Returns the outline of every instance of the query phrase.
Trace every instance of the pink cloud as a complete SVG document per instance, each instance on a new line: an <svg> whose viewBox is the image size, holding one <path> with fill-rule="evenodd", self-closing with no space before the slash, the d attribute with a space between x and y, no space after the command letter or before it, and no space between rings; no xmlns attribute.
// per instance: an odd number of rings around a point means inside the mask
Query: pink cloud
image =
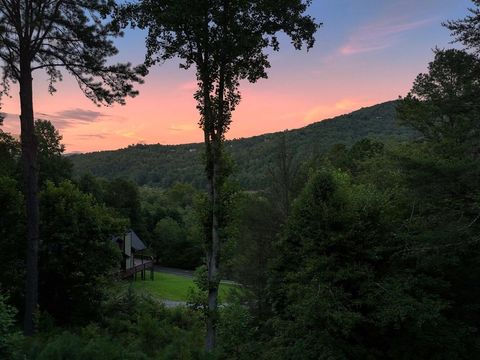
<svg viewBox="0 0 480 360"><path fill-rule="evenodd" d="M407 22L401 19L389 18L374 23L363 26L355 33L351 35L346 44L340 48L340 53L345 56L375 51L387 48L393 45L396 41L398 36L406 32L429 25L437 20L433 18Z"/></svg>
<svg viewBox="0 0 480 360"><path fill-rule="evenodd" d="M319 105L309 109L304 116L303 119L305 123L310 123L327 119L336 116L344 114L358 109L362 107L371 105L375 104L375 101L370 101L359 99L344 98L331 103Z"/></svg>

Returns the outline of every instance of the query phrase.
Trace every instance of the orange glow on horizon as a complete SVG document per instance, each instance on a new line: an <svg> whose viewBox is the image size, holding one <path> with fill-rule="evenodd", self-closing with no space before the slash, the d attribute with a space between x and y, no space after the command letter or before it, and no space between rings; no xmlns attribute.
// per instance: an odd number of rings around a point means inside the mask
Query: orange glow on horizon
<svg viewBox="0 0 480 360"><path fill-rule="evenodd" d="M126 106L117 105L107 108L94 106L88 100L78 97L63 97L60 93L50 98L43 98L35 103L36 117L49 119L54 123L61 133L68 152L86 152L104 150L112 150L138 143L178 144L199 142L203 141L202 132L198 126L198 114L189 88L185 94L177 93L164 94L158 97L143 93L135 99L129 99ZM243 92L243 100L234 115L232 126L228 134L229 139L253 136L261 134L303 127L315 122L353 111L361 107L373 105L392 98L365 99L347 98L323 102L319 105L311 99L279 94L272 98L268 93L257 91L252 87ZM9 114L3 129L16 135L19 131L19 121L17 116L19 107L18 101L14 98L5 100L2 110ZM65 120L61 115L68 112L73 113L78 110L78 119ZM87 117L91 112L92 119L84 119L83 111ZM57 102L61 98L63 102Z"/></svg>
<svg viewBox="0 0 480 360"><path fill-rule="evenodd" d="M428 0L420 2L416 0L394 0L387 2L375 0L366 0L362 2L346 1L344 6L339 6L338 2L312 2L311 11L314 16L325 23L318 33L316 46L309 52L293 50L286 39L282 39L282 52L270 54L269 78L255 84L241 83L242 100L233 116L233 122L227 137L232 139L297 128L368 106L395 99L406 94L418 74L425 71L433 57L431 49L436 46L449 48L451 39L447 30L441 27L441 21L464 16L471 0ZM178 64L173 61L152 69L144 84L139 87L140 95L133 99L127 99L127 106L97 107L84 97L74 80L66 74L63 82L57 84L58 91L54 96L48 95L46 75L34 73L34 106L36 117L51 120L61 133L68 152L84 152L116 149L139 143L181 144L204 141L198 125L198 114L193 94L197 85L193 70L186 71L178 69ZM119 44L120 55L135 63L142 61L144 52L144 34L129 29ZM19 120L18 87L12 86L10 98L4 97L1 111L8 114L3 126L3 131L19 134Z"/></svg>

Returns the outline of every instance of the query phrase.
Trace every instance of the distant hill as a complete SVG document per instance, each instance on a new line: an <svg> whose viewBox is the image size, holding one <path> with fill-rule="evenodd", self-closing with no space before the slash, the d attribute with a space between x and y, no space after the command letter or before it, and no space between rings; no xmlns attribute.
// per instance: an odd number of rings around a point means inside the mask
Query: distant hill
<svg viewBox="0 0 480 360"><path fill-rule="evenodd" d="M203 162L202 163L203 144L167 145L142 145L138 144L114 151L107 151L70 155L76 174L90 173L94 175L110 179L118 177L128 178L142 185L167 187L176 182L187 182L199 187L204 185ZM305 160L322 153L339 143L349 146L364 138L387 140L393 139L402 141L414 138L415 132L396 123L395 116L396 101L392 101L370 107L364 108L349 114L318 122L302 128L286 131L288 146L298 160ZM274 133L228 141L226 146L236 164L235 176L245 189L259 189L263 187L266 174L282 132Z"/></svg>

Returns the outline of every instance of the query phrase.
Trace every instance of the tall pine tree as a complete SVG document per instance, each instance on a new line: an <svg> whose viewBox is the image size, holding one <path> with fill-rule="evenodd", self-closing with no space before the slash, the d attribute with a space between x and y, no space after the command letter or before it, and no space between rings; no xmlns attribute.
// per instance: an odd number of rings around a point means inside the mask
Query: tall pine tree
<svg viewBox="0 0 480 360"><path fill-rule="evenodd" d="M464 44L467 48L473 50L477 55L480 54L480 0L472 0L474 5L471 9L469 9L470 14L463 19L447 21L444 25L446 27L452 32L452 36L454 37L456 42L460 42Z"/></svg>
<svg viewBox="0 0 480 360"><path fill-rule="evenodd" d="M123 104L125 96L134 96L138 93L133 89L133 83L140 81L139 72L133 69L130 64L108 64L106 59L118 53L111 38L121 35L120 30L106 19L115 7L114 0L80 0L76 1L62 0L0 0L0 57L3 74L3 94L8 93L11 83L18 83L20 90L20 113L22 158L26 197L27 221L27 265L24 333L28 335L35 333L34 318L38 297L38 258L39 236L38 171L38 142L35 135L34 117L33 74L36 70L44 70L49 77L49 92L55 92L55 82L62 80L62 67L77 80L79 86L88 98L97 103L111 104L117 102Z"/></svg>

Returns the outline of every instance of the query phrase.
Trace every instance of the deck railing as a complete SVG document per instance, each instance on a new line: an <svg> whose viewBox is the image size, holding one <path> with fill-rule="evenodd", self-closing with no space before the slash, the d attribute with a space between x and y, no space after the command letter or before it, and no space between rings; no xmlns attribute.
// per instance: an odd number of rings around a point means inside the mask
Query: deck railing
<svg viewBox="0 0 480 360"><path fill-rule="evenodd" d="M133 276L136 281L137 273L141 272L141 279L144 280L146 279L146 271L150 269L150 279L153 280L154 278L154 262L152 256L141 255L137 255L134 259L134 267L124 270L121 275L123 279L124 278L132 277Z"/></svg>

